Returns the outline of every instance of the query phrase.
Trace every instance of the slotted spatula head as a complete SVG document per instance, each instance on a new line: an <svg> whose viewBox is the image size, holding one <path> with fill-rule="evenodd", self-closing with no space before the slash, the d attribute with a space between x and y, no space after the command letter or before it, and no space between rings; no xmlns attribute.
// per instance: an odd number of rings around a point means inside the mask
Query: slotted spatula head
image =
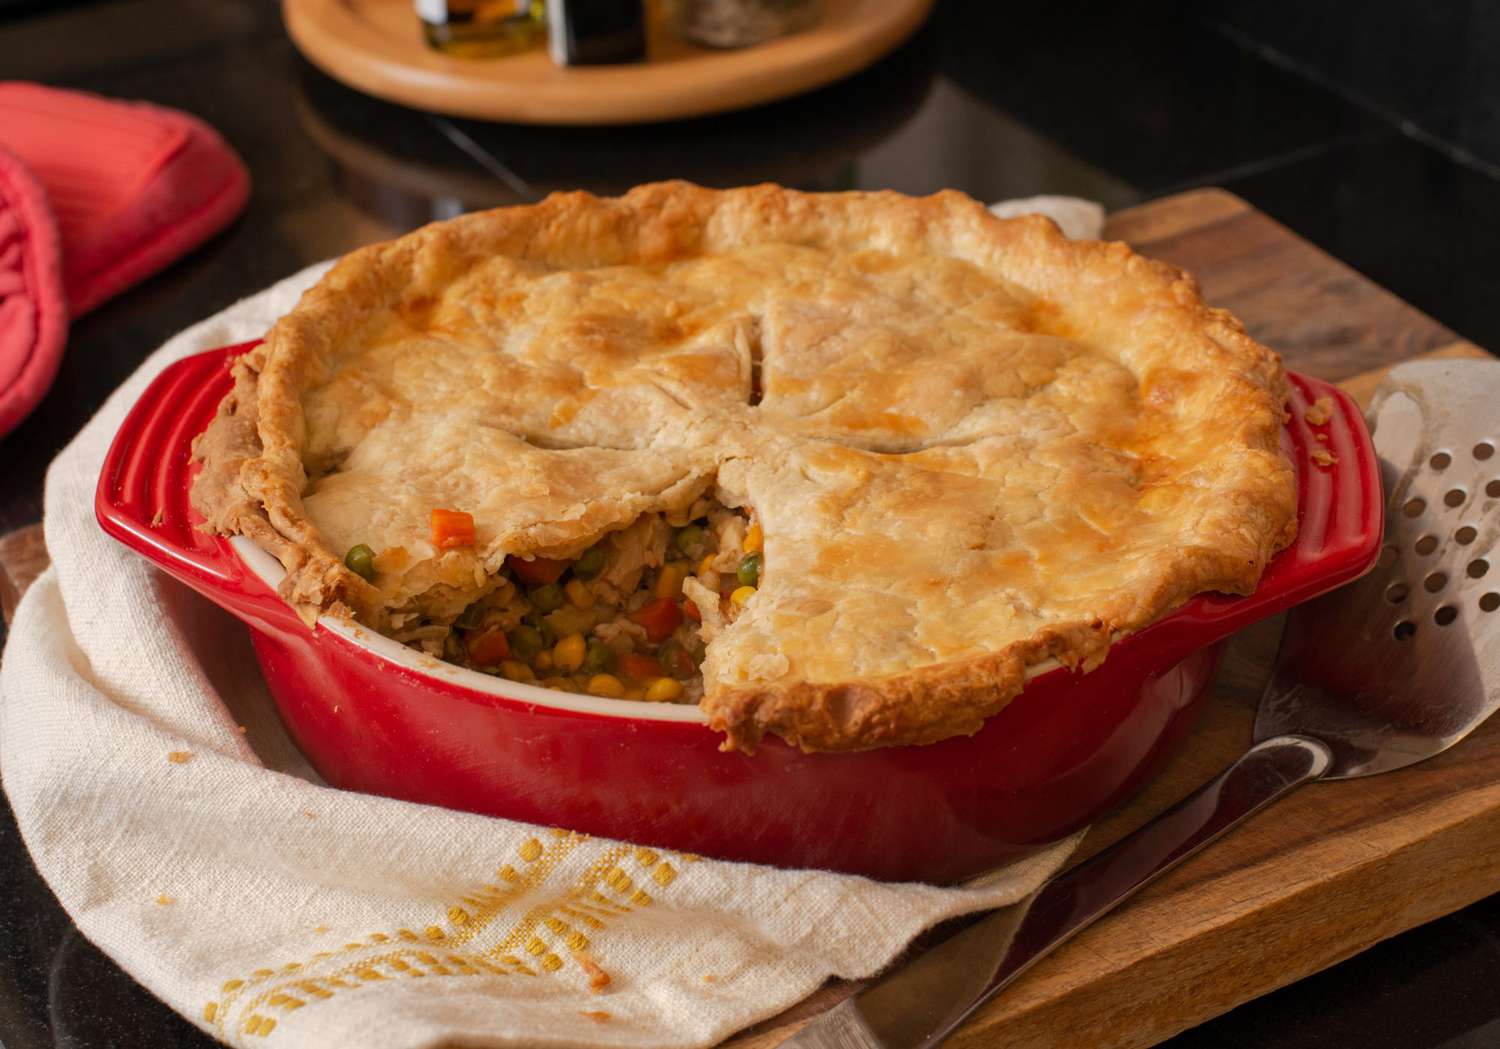
<svg viewBox="0 0 1500 1049"><path fill-rule="evenodd" d="M1312 736L1329 744L1335 760L1328 778L1347 778L1396 769L1431 756L1458 742L1500 706L1500 382L1500 361L1456 360L1411 363L1394 369L1376 395L1369 416L1386 495L1384 546L1376 568L1357 582L1297 608L1289 615L1276 669L1262 699L1255 726L1256 741L1287 733Z"/></svg>

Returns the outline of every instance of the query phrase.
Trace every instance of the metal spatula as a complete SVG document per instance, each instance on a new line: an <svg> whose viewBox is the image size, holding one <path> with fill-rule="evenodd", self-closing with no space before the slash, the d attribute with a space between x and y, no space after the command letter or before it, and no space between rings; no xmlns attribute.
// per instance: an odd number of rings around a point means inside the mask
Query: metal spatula
<svg viewBox="0 0 1500 1049"><path fill-rule="evenodd" d="M990 915L833 1009L783 1044L804 1049L920 1049L938 1044L976 1009L1052 949L1241 821L1306 782L1359 777L1399 769L1437 754L1467 736L1500 705L1500 361L1415 362L1394 369L1377 395L1370 416L1387 494L1385 544L1378 568L1356 583L1293 610L1288 619L1276 667L1259 706L1252 747L1227 770L1156 820L1044 885L1028 900Z"/></svg>

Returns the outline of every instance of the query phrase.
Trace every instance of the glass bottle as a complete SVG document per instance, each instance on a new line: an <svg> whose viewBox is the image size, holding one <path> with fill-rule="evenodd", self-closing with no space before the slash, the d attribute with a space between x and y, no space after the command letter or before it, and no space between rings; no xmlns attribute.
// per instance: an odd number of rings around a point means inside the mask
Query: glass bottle
<svg viewBox="0 0 1500 1049"><path fill-rule="evenodd" d="M541 43L544 37L544 0L415 0L416 11L423 24L426 41L434 49L461 58L492 58L524 51Z"/></svg>

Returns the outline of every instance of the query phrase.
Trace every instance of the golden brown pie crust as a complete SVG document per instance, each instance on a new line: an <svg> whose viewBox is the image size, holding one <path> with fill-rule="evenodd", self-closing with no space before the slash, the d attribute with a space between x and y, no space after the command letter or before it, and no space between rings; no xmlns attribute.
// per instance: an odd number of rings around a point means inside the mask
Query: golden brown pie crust
<svg viewBox="0 0 1500 1049"><path fill-rule="evenodd" d="M1248 593L1295 530L1295 477L1279 442L1286 388L1279 358L1249 338L1230 314L1205 306L1191 277L1118 244L1068 241L1043 217L997 219L965 195L805 194L768 185L722 192L663 182L608 200L577 192L444 222L346 256L235 368L236 387L194 449L205 465L193 497L212 529L251 536L289 569L282 595L308 618L334 611L382 628L393 614L456 615L510 555L570 557L644 513L680 511L705 493L754 512L766 536L761 586L741 615L709 640L702 707L731 746L749 750L768 732L813 751L929 742L975 731L1047 660L1088 668L1103 660L1111 640L1144 626L1200 591ZM474 549L441 552L424 545L427 511L435 505L472 511L480 537ZM341 551L357 540L390 554L374 586L344 568Z"/></svg>

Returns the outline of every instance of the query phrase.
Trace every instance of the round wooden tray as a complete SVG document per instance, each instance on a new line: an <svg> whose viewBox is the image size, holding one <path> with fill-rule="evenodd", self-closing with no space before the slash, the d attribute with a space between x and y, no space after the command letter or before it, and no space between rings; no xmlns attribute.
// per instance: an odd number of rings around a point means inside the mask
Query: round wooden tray
<svg viewBox="0 0 1500 1049"><path fill-rule="evenodd" d="M426 47L411 0L283 0L283 14L292 41L311 61L333 77L361 91L401 104L456 116L532 124L627 124L692 117L742 108L803 92L856 72L892 50L924 21L933 0L826 0L823 20L810 30L751 48L723 52L695 47L664 32L652 31L649 63L613 66L557 67L541 48L499 59L467 60L449 57Z"/></svg>

